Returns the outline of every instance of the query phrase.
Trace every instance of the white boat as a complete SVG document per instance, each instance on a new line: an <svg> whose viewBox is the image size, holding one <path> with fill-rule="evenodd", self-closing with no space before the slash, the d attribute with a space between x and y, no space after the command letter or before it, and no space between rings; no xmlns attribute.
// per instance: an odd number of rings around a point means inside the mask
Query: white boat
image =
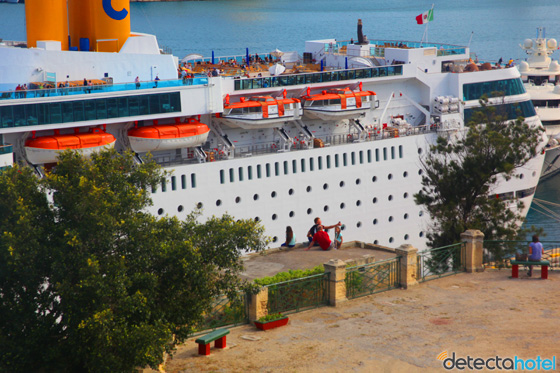
<svg viewBox="0 0 560 373"><path fill-rule="evenodd" d="M407 242L423 250L430 218L414 201L413 195L421 189L422 171L419 160L440 135L455 139L466 134L465 120L479 107L480 94L490 94L504 84L513 87L505 96L490 103L506 110L519 107L528 124L541 126L528 94L523 89L517 68L492 69L485 71L461 72L469 62L469 47L437 43L378 40L356 44L332 39L306 41L302 56L315 64L301 68L303 60L297 63L300 74L291 69L278 76L247 75L208 77L201 75L187 81L177 79L178 57L161 53L155 36L121 30L125 41L105 44L105 40L122 40L93 34L80 47L98 50L87 52L75 49L71 28L70 46L63 27L59 36L41 34L47 27L42 23L62 18L55 14L47 19L40 18L35 40L28 40L29 48L1 46L0 54L0 138L3 146L0 167L7 167L10 162L27 163L24 142L34 132L40 137L64 128L103 127L116 138L115 148L120 151L131 147L130 129L162 125L195 118L209 127L208 137L194 148L187 144L168 147L150 146L154 159L170 172L168 180L152 194L153 204L148 210L159 217L168 214L183 218L196 206L203 207L203 217L228 213L236 217L259 220L272 240L270 246L278 246L283 240L286 226L292 226L297 238L303 240L315 217L320 216L325 223L344 222L344 238L395 247ZM289 117L268 111L268 117L278 121L268 126L261 110L254 127L249 117L234 118L232 105L250 96L276 100L290 100L295 104L309 90L314 93L348 88L354 92L361 82L364 91L375 92L375 105L359 113L359 122L353 118L301 116L301 110ZM530 207L545 156L539 151L512 179L497 181L491 193L508 198L516 197L525 204L520 213L524 216ZM45 81L59 83L61 77L72 82L92 79L100 84L14 92L18 84ZM339 69L355 55L370 62L373 66ZM81 21L87 14L69 15L70 26L76 15ZM295 57L298 53L284 52L283 56ZM66 0L62 0L59 11L64 12ZM226 62L238 57L216 58ZM324 72L315 70L321 61ZM28 28L36 22L27 18Z"/></svg>
<svg viewBox="0 0 560 373"><path fill-rule="evenodd" d="M559 48L556 39L546 38L545 28L537 28L537 34L535 39L526 39L520 47L529 55L526 60L520 62L518 67L525 88L531 97L537 113L549 137L549 141L546 148L546 155L541 178L546 179L560 172L560 148L559 144L560 136L560 65L558 60L552 60L551 55Z"/></svg>

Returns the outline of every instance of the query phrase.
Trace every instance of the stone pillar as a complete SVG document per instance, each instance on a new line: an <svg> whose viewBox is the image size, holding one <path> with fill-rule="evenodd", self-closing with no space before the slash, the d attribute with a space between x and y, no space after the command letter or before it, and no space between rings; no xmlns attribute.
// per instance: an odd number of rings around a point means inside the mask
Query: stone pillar
<svg viewBox="0 0 560 373"><path fill-rule="evenodd" d="M249 320L252 322L259 319L264 316L268 315L268 287L264 287L256 294L251 294L249 301Z"/></svg>
<svg viewBox="0 0 560 373"><path fill-rule="evenodd" d="M466 273L480 272L484 271L483 260L483 249L484 235L481 231L477 230L468 230L461 234L461 240L466 242L466 245L463 246L461 252L462 260L466 260L465 265Z"/></svg>
<svg viewBox="0 0 560 373"><path fill-rule="evenodd" d="M395 249L396 255L400 257L400 284L405 290L410 286L417 285L417 254L418 250L409 244L404 244Z"/></svg>
<svg viewBox="0 0 560 373"><path fill-rule="evenodd" d="M336 306L345 301L347 301L346 290L346 284L345 280L346 276L346 264L344 261L337 259L331 259L328 263L322 264L324 265L325 273L329 273L329 304L336 307Z"/></svg>

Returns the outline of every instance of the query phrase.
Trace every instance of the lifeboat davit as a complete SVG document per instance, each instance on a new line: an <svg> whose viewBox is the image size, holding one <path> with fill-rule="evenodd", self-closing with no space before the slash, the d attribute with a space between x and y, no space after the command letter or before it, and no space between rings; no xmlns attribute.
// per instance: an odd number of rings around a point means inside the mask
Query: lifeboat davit
<svg viewBox="0 0 560 373"><path fill-rule="evenodd" d="M239 102L229 104L229 94L226 98L224 106L224 110L220 117L222 122L231 127L248 129L281 127L285 122L300 119L303 112L300 100L295 98L286 98L286 91L284 91L284 98L277 99L270 96L254 96L246 100L243 96Z"/></svg>
<svg viewBox="0 0 560 373"><path fill-rule="evenodd" d="M48 136L36 137L34 132L33 137L27 140L25 144L25 150L28 161L33 164L57 163L58 153L67 149L75 149L85 156L89 156L93 153L104 149L114 147L116 140L114 136L98 128L95 128L86 133L80 133L76 128L74 134L61 134L56 129L54 135Z"/></svg>
<svg viewBox="0 0 560 373"><path fill-rule="evenodd" d="M333 89L312 95L311 96L309 87L306 96L302 96L302 100L305 116L316 119L329 120L355 119L365 115L369 110L373 110L379 106L379 102L376 97L376 93L372 91L362 91L360 82L360 91L354 91L349 88L339 89Z"/></svg>
<svg viewBox="0 0 560 373"><path fill-rule="evenodd" d="M206 142L210 131L209 127L205 124L201 123L194 119L188 119L186 123L181 123L161 125L154 125L134 128L128 131L128 136L131 148L138 153L150 152L164 150L169 150L200 146Z"/></svg>

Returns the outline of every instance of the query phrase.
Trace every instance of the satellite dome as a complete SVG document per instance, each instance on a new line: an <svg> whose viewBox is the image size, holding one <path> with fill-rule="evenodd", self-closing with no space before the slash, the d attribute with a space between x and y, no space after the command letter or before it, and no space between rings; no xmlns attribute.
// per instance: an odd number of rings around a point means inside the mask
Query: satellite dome
<svg viewBox="0 0 560 373"><path fill-rule="evenodd" d="M522 72L527 72L529 70L529 66L528 62L522 60L518 66L519 71Z"/></svg>
<svg viewBox="0 0 560 373"><path fill-rule="evenodd" d="M531 49L533 45L533 41L530 39L525 39L523 45L525 49Z"/></svg>
<svg viewBox="0 0 560 373"><path fill-rule="evenodd" d="M550 65L549 66L549 70L553 72L557 72L560 71L560 63L559 65L558 61L552 61Z"/></svg>
<svg viewBox="0 0 560 373"><path fill-rule="evenodd" d="M547 43L547 47L550 49L557 49L557 43L556 39L548 39Z"/></svg>

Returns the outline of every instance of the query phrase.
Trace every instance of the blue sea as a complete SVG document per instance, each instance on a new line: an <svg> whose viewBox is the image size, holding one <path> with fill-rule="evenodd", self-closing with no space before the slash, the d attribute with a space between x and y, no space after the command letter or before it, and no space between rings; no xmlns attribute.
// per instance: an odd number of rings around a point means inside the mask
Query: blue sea
<svg viewBox="0 0 560 373"><path fill-rule="evenodd" d="M212 0L198 1L151 3L131 3L131 22L133 31L155 34L158 38L160 45L170 48L175 56L181 58L190 53L198 53L208 57L214 52L216 56L244 55L247 47L251 53L267 53L277 48L283 51L303 51L305 41L328 38L343 40L356 39L356 25L359 18L363 20L364 32L370 40L380 39L393 40L421 40L425 32L428 41L464 45L470 44L471 50L481 60L495 61L500 58L517 60L526 58L519 45L524 39L536 37L536 27L546 27L546 36L560 40L560 1L556 0L460 0L448 0L437 2L418 0ZM24 4L0 3L0 38L7 40L25 40ZM560 206L549 206L550 212L534 205L527 217L526 225L542 226L547 234L546 240L560 240L559 223L551 217L560 213ZM541 183L535 198L560 204L560 176ZM434 21L425 26L416 24L415 17L431 8L434 3ZM560 54L556 52L552 57L558 59Z"/></svg>

